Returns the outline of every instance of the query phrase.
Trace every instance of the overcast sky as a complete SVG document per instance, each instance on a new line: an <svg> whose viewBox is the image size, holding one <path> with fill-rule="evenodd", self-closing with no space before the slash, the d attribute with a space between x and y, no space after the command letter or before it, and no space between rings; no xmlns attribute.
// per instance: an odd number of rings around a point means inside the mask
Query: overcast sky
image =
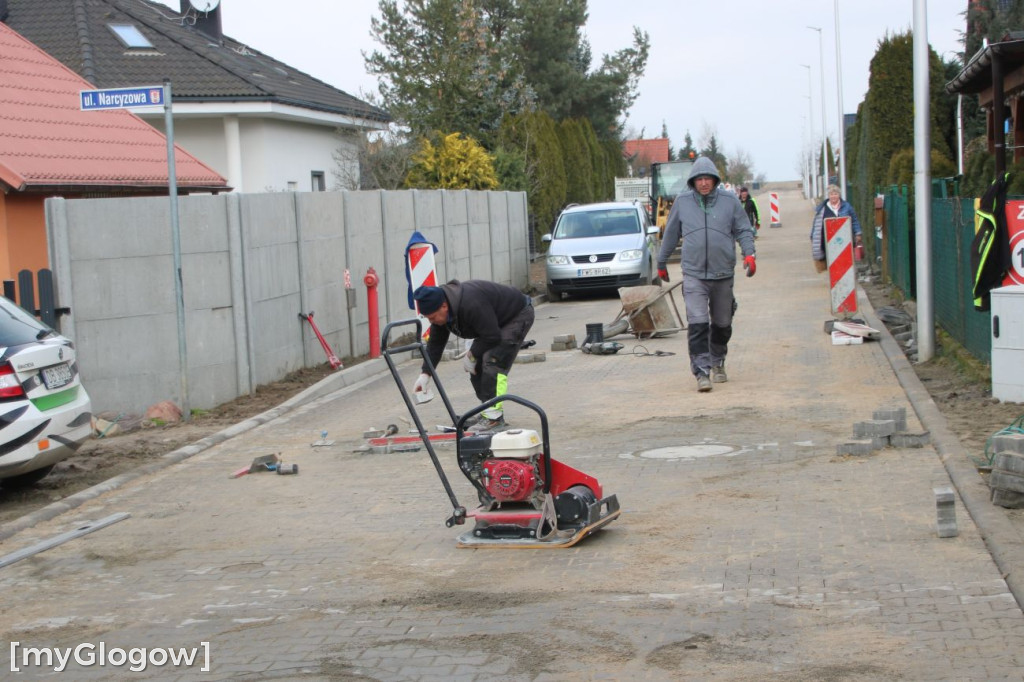
<svg viewBox="0 0 1024 682"><path fill-rule="evenodd" d="M821 55L823 50L825 123L834 142L839 128L836 47L835 0L734 0L722 3L711 0L642 1L590 0L586 31L597 66L601 56L629 46L634 25L650 34L651 56L625 127L653 138L660 135L664 121L674 147L681 147L687 130L697 146L711 129L728 157L741 148L751 158L755 171L770 180L799 179L799 157L808 144L808 117L815 140L822 137ZM355 96L376 90L376 80L367 74L362 53L379 47L370 36L370 18L379 15L378 0L221 0L224 33ZM838 0L843 111L854 114L867 91L870 61L883 36L912 29L914 0ZM967 0L928 0L927 7L928 40L934 49L948 60L960 53ZM161 0L176 9L176 0ZM819 32L806 27L821 27L821 50Z"/></svg>

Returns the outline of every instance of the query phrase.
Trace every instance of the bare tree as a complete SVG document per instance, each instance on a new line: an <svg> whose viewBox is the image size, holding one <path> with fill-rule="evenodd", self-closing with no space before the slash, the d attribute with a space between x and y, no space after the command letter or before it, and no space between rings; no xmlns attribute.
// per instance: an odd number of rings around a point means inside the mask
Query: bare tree
<svg viewBox="0 0 1024 682"><path fill-rule="evenodd" d="M737 148L735 153L729 157L727 165L729 174L729 180L734 183L739 184L743 184L754 179L753 167L753 163L749 154L741 148Z"/></svg>
<svg viewBox="0 0 1024 682"><path fill-rule="evenodd" d="M339 131L340 145L332 154L336 165L332 172L336 189L362 190L377 189L397 189L402 187L410 165L410 159L416 150L401 130L392 127L385 131L366 133L347 130Z"/></svg>

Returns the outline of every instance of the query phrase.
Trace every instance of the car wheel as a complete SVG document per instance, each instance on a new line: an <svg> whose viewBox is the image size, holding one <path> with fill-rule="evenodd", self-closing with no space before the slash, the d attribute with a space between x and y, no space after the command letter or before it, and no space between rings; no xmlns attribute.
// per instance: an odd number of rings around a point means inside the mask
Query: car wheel
<svg viewBox="0 0 1024 682"><path fill-rule="evenodd" d="M549 302L558 302L562 300L562 293L554 289L550 286L546 286Z"/></svg>
<svg viewBox="0 0 1024 682"><path fill-rule="evenodd" d="M10 477L0 480L0 487L10 490L16 490L28 487L33 485L49 474L54 467L54 464L19 475Z"/></svg>

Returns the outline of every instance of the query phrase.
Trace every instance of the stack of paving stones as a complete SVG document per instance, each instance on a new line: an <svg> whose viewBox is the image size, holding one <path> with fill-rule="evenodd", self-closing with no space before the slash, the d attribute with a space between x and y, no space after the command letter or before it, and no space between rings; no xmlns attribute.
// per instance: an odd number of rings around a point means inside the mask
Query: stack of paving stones
<svg viewBox="0 0 1024 682"><path fill-rule="evenodd" d="M998 433L992 436L990 447L991 451L996 453L992 461L992 468L988 481L991 492L990 499L996 505L1013 509L1024 508L1024 433Z"/></svg>
<svg viewBox="0 0 1024 682"><path fill-rule="evenodd" d="M920 432L916 433L907 431L906 408L884 408L874 411L872 419L855 423L853 427L853 439L837 444L837 455L868 455L885 447L908 448L919 448L929 443L930 437L928 432Z"/></svg>
<svg viewBox="0 0 1024 682"><path fill-rule="evenodd" d="M560 351L576 349L577 347L576 339L574 334L564 334L555 336L551 345L551 351Z"/></svg>

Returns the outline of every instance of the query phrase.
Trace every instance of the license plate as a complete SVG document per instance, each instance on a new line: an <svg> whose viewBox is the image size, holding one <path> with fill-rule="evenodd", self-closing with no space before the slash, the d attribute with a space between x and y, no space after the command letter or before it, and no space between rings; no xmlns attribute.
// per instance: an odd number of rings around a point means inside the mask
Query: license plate
<svg viewBox="0 0 1024 682"><path fill-rule="evenodd" d="M600 268L578 269L578 277L599 276L605 276L611 274L610 268L604 267L605 268Z"/></svg>
<svg viewBox="0 0 1024 682"><path fill-rule="evenodd" d="M69 365L65 364L61 364L41 369L42 377L46 388L52 390L66 385L72 381L73 377Z"/></svg>

